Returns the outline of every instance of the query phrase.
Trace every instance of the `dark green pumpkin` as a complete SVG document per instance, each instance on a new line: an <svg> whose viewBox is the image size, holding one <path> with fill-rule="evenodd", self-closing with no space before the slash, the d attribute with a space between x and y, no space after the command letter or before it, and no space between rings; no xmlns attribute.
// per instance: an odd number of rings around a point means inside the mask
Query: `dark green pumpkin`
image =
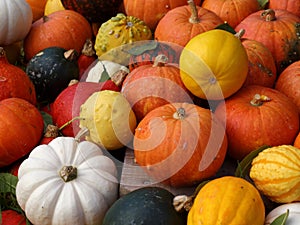
<svg viewBox="0 0 300 225"><path fill-rule="evenodd" d="M167 190L162 188L156 187L143 187L127 194L118 199L109 209L106 214L103 221L102 225L170 225L186 225L186 213L180 213L175 210L173 206L173 201L174 195Z"/></svg>
<svg viewBox="0 0 300 225"><path fill-rule="evenodd" d="M38 102L53 102L60 92L66 88L72 79L78 79L79 75L79 69L77 61L78 54L74 49L66 50L62 48L58 47L50 47L41 51L34 56L28 63L26 67L26 72L29 77L33 83L35 87Z"/></svg>

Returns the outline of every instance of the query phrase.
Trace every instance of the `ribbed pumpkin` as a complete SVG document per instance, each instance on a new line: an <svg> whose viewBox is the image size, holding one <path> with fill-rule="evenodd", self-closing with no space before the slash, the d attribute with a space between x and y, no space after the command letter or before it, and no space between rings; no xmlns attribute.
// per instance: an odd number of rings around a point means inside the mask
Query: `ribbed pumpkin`
<svg viewBox="0 0 300 225"><path fill-rule="evenodd" d="M55 46L67 49L75 49L79 53L80 53L85 43L86 39L92 38L92 32L91 27L87 20L80 14L72 10L62 10L51 13L49 16L44 16L38 20L33 23L31 29L29 33L24 40L24 51L26 60L30 60L34 55L46 48Z"/></svg>
<svg viewBox="0 0 300 225"><path fill-rule="evenodd" d="M133 16L138 18L144 21L151 30L154 31L160 19L169 11L179 6L182 6L187 4L186 0L124 0L124 8L126 15ZM202 0L195 0L195 5L200 5L201 1Z"/></svg>
<svg viewBox="0 0 300 225"><path fill-rule="evenodd" d="M288 66L280 75L277 81L276 82L275 88L289 97L294 104L297 105L299 113L300 113L300 91L299 87L300 83L300 61L296 61Z"/></svg>
<svg viewBox="0 0 300 225"><path fill-rule="evenodd" d="M32 10L33 18L33 22L37 20L43 16L44 14L45 6L47 2L47 0L26 0L27 2L30 6Z"/></svg>
<svg viewBox="0 0 300 225"><path fill-rule="evenodd" d="M255 85L249 85L241 89L235 94L218 105L215 112L217 116L221 116L225 119L224 124L226 123L226 131L228 138L229 147L228 148L229 155L234 158L240 160L254 150L264 145L275 146L285 144L292 144L299 130L299 114L296 106L287 96L276 90L271 88Z"/></svg>
<svg viewBox="0 0 300 225"><path fill-rule="evenodd" d="M272 9L281 9L286 10L290 12L296 14L294 15L300 16L300 1L296 0L269 0L268 3L268 7Z"/></svg>
<svg viewBox="0 0 300 225"><path fill-rule="evenodd" d="M288 203L296 201L300 201L300 149L290 145L281 145L279 146L275 146L264 150L258 154L258 156L253 159L252 164L250 171L250 176L254 183L257 188L266 196L273 201L280 203Z"/></svg>
<svg viewBox="0 0 300 225"><path fill-rule="evenodd" d="M221 18L222 20L227 22L231 27L235 27L238 24L245 18L249 15L259 10L260 8L258 1L254 0L204 0L201 6L204 8L209 10L213 12Z"/></svg>
<svg viewBox="0 0 300 225"><path fill-rule="evenodd" d="M243 37L261 42L270 50L275 60L277 69L277 73L280 74L287 66L293 62L298 60L300 56L300 44L299 40L300 30L300 17L297 16L285 10L278 10L269 9L265 10L261 10L251 14L238 24L235 28L236 32L241 29L245 29L245 33Z"/></svg>
<svg viewBox="0 0 300 225"><path fill-rule="evenodd" d="M188 5L177 7L167 12L165 16L159 21L155 30L154 36L156 40L161 41L171 42L183 46L185 46L191 38L199 34L212 29L223 23L222 19L214 13L200 6L196 6L193 0L189 0Z"/></svg>
<svg viewBox="0 0 300 225"><path fill-rule="evenodd" d="M212 180L204 185L197 194L191 209L188 214L188 218L187 225L230 225L228 224L237 225L263 225L265 217L265 208L264 203L257 189L249 182L242 178L230 176L226 176Z"/></svg>
<svg viewBox="0 0 300 225"><path fill-rule="evenodd" d="M175 187L195 185L199 182L216 174L223 162L227 151L227 137L223 125L215 117L210 110L190 103L173 103L161 106L149 112L139 123L135 131L133 144L135 160L156 182L161 182Z"/></svg>

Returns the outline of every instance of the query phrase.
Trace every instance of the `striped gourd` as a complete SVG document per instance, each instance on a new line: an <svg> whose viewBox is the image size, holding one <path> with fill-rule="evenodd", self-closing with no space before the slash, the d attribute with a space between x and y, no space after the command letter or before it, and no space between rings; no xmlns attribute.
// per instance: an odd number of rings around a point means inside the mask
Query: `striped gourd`
<svg viewBox="0 0 300 225"><path fill-rule="evenodd" d="M250 177L254 182L256 187L265 195L271 200L275 202L282 203L287 203L296 201L300 201L300 149L297 148L291 145L283 145L279 146L271 147L260 152L258 156L253 159L252 164L250 171Z"/></svg>

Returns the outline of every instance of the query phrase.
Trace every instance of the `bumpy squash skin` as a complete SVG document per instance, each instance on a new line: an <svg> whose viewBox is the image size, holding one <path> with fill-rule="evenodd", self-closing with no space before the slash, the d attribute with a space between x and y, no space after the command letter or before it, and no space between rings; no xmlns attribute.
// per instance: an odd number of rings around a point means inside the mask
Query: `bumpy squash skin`
<svg viewBox="0 0 300 225"><path fill-rule="evenodd" d="M130 193L125 195L117 200L111 207L107 212L104 218L102 225L159 225L186 225L186 214L176 212L172 204L173 198L174 198L173 194L166 190L158 187L145 187L136 190Z"/></svg>

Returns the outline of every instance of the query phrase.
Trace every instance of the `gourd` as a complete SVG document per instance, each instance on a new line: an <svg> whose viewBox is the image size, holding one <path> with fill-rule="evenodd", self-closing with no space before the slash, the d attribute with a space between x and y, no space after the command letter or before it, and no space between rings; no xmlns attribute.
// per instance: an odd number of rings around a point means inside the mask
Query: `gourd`
<svg viewBox="0 0 300 225"><path fill-rule="evenodd" d="M282 204L278 206L269 212L266 217L264 225L269 225L279 216L287 212L288 209L289 213L288 211L288 217L286 221L285 225L298 225L298 224L300 220L300 203L298 202L294 202L296 203L290 203Z"/></svg>
<svg viewBox="0 0 300 225"><path fill-rule="evenodd" d="M25 213L27 218L35 225L43 225L70 224L79 225L86 224L88 225L101 224L104 216L107 210L117 198L118 183L117 178L117 170L113 160L104 155L101 149L96 145L87 141L78 142L77 139L70 137L57 137L47 145L40 145L33 149L28 158L23 161L19 168L18 177L19 180L16 187L16 196L18 203Z"/></svg>
<svg viewBox="0 0 300 225"><path fill-rule="evenodd" d="M278 146L274 146L266 149L261 152L253 159L250 171L250 176L258 190L259 190L272 201L280 203L288 203L300 200L300 188L299 190L300 182L300 167L299 163L300 157L300 150L292 145L280 145Z"/></svg>
<svg viewBox="0 0 300 225"><path fill-rule="evenodd" d="M135 161L156 182L161 182L174 187L191 186L197 184L203 180L214 176L221 166L224 160L227 150L227 138L224 127L219 120L215 118L211 111L191 103L169 103L156 108L149 112L138 124L134 134L133 145Z"/></svg>
<svg viewBox="0 0 300 225"><path fill-rule="evenodd" d="M240 40L231 33L218 29L213 29L197 35L191 39L183 49L180 58L179 66L181 70L181 78L186 87L195 95L203 99L214 100L218 100L226 98L230 96L240 89L246 79L248 71L248 59L246 51Z"/></svg>
<svg viewBox="0 0 300 225"><path fill-rule="evenodd" d="M186 217L185 213L180 213L175 210L172 204L172 201L174 197L172 193L165 189L158 187L142 187L131 192L123 196L116 201L107 212L105 216L103 221L103 225L139 225L143 224L148 225L158 224L169 225L186 225Z"/></svg>
<svg viewBox="0 0 300 225"><path fill-rule="evenodd" d="M248 181L242 178L230 176L224 176L210 181L203 186L197 194L195 198L192 206L188 214L188 218L187 225L199 225L197 224L208 225L235 224L242 225L263 225L265 217L265 208L264 203L257 189Z"/></svg>

